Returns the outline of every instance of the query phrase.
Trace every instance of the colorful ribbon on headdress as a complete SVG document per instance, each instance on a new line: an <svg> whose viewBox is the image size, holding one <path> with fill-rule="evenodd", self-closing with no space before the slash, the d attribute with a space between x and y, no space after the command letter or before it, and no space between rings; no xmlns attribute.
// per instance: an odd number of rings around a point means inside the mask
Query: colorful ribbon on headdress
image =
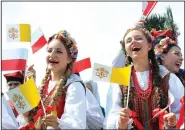
<svg viewBox="0 0 185 130"><path fill-rule="evenodd" d="M182 105L181 107L179 121L177 123L177 128L180 128L184 122L184 97L185 99L184 95L180 100L180 101Z"/></svg>
<svg viewBox="0 0 185 130"><path fill-rule="evenodd" d="M172 29L164 30L157 31L154 29L152 29L150 33L151 33L152 36L156 38L160 36L164 36L169 37L171 38L173 33L172 34Z"/></svg>

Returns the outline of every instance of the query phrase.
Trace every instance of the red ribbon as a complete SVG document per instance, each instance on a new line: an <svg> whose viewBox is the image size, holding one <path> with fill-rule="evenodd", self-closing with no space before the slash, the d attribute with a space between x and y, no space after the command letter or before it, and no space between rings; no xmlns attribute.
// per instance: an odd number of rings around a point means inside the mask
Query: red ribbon
<svg viewBox="0 0 185 130"><path fill-rule="evenodd" d="M177 128L180 128L181 126L184 122L184 97L185 99L184 95L180 100L180 101L182 105L180 112L179 122L178 120L177 124Z"/></svg>
<svg viewBox="0 0 185 130"><path fill-rule="evenodd" d="M144 128L141 123L137 120L137 116L136 112L132 111L131 112L131 117L133 120L136 127L140 130L144 130Z"/></svg>
<svg viewBox="0 0 185 130"><path fill-rule="evenodd" d="M33 117L34 121L37 121L39 117L44 115L44 110L42 108L38 110L36 115L34 116ZM46 113L50 113L52 111L56 110L56 107L54 106L47 106L45 109Z"/></svg>
<svg viewBox="0 0 185 130"><path fill-rule="evenodd" d="M27 125L22 127L18 130L25 130L34 129L35 127L35 123L33 122L29 122L31 123L25 124Z"/></svg>
<svg viewBox="0 0 185 130"><path fill-rule="evenodd" d="M164 121L163 116L169 112L166 111L164 111L158 115L159 127L159 129L164 129ZM153 110L152 113L153 116L160 111L160 108L157 108Z"/></svg>
<svg viewBox="0 0 185 130"><path fill-rule="evenodd" d="M162 36L166 36L170 38L172 37L172 29L168 29L168 30L155 31L151 31L151 35L156 38L157 37Z"/></svg>

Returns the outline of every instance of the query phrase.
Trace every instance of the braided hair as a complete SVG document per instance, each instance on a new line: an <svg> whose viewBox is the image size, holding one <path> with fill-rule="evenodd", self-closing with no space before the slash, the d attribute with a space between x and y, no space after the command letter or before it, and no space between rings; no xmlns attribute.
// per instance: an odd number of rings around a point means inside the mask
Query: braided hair
<svg viewBox="0 0 185 130"><path fill-rule="evenodd" d="M70 36L68 32L64 30L63 30L56 34L52 35L49 39L48 41L48 45L53 39L57 39L58 40L63 44L67 51L68 56L73 60L68 64L67 65L66 69L62 75L61 75L60 79L56 84L56 88L50 98L49 106L53 106L57 105L59 99L65 92L65 91L64 87L66 83L68 78L71 76L73 69L74 63L77 57L78 51L76 45L75 46L76 42ZM48 86L48 83L51 78L51 69L50 71L47 67L46 72L44 78L42 79L41 86L39 88L39 92L41 96L42 99L46 98L46 95L44 93L44 89L47 84ZM29 112L28 117L26 117L27 121L33 121L33 116L36 115L37 111L38 111L39 107L36 107Z"/></svg>

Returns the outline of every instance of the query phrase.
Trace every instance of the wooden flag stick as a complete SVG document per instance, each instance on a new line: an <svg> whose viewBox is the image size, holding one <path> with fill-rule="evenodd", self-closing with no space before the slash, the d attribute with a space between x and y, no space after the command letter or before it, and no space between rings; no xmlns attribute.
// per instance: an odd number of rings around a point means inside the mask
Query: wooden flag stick
<svg viewBox="0 0 185 130"><path fill-rule="evenodd" d="M132 66L130 66L130 75L128 88L127 97L127 101L126 108L128 108L129 98L130 86L130 84L131 80L130 82L131 76L131 72Z"/></svg>
<svg viewBox="0 0 185 130"><path fill-rule="evenodd" d="M44 112L45 118L46 116L46 111L44 106L43 103L42 99L40 97L42 107Z"/></svg>

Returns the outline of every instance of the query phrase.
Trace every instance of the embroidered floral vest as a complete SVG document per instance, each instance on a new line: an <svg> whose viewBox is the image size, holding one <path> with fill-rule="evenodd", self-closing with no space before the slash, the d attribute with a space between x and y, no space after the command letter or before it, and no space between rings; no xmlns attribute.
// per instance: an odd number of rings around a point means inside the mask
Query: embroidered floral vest
<svg viewBox="0 0 185 130"><path fill-rule="evenodd" d="M148 120L152 119L152 111L156 108L165 108L168 102L168 90L169 86L168 85L169 73L162 78L162 83L160 88L152 88L152 90L151 94L148 99L145 100L140 98L139 97L136 92L136 90L132 83L131 82L129 97L129 107L132 111L136 112L137 119L146 130L148 129L151 130L157 130L159 129L158 120L157 118L148 122ZM126 86L120 85L120 88L122 92L122 103L123 107L125 107L127 102L127 95L128 87ZM136 130L138 129L133 122L132 126L135 127L130 130Z"/></svg>

